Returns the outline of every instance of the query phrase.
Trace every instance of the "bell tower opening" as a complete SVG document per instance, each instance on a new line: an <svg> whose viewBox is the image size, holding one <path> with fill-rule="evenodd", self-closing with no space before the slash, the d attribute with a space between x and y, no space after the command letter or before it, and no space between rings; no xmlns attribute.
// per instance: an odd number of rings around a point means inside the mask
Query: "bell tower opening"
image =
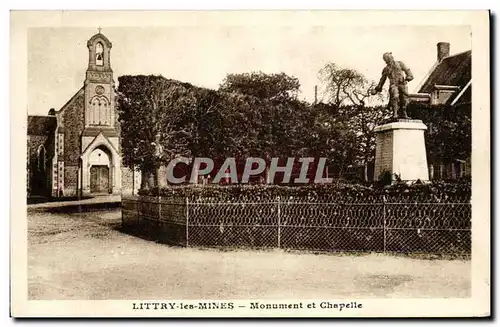
<svg viewBox="0 0 500 327"><path fill-rule="evenodd" d="M100 42L99 41L96 45L96 50L95 48L96 54L96 65L101 66L105 65L104 64L104 51L103 44Z"/></svg>
<svg viewBox="0 0 500 327"><path fill-rule="evenodd" d="M112 47L112 43L108 39L107 37L99 32L90 38L87 42L87 46L89 53L89 60L88 71L111 72L110 61L110 51Z"/></svg>

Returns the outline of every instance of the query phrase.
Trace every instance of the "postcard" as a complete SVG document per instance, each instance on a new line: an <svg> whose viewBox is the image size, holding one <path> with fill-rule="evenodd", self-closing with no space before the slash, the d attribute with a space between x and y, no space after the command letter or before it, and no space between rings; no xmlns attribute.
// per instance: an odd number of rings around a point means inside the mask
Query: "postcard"
<svg viewBox="0 0 500 327"><path fill-rule="evenodd" d="M11 171L11 316L16 317L484 317L490 316L490 13L486 11L324 11L12 11L10 53Z"/></svg>

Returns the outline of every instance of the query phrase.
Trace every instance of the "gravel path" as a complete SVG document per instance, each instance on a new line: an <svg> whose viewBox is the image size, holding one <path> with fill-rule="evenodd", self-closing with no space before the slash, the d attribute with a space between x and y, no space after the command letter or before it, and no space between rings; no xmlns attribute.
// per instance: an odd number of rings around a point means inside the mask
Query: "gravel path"
<svg viewBox="0 0 500 327"><path fill-rule="evenodd" d="M345 298L391 298L470 297L470 261L454 260L425 260L377 254L349 255L290 253L277 250L267 251L221 251L213 249L179 248L151 242L123 233L119 230L121 219L120 208L99 207L91 212L69 212L49 213L46 206L30 206L28 210L28 255L29 299L72 299L87 300L110 299L234 299L262 299L307 298L322 299Z"/></svg>

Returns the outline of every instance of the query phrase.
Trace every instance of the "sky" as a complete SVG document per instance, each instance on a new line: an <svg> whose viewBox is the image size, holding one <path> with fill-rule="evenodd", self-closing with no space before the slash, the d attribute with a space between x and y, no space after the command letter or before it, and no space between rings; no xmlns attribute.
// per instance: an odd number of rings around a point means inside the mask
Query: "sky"
<svg viewBox="0 0 500 327"><path fill-rule="evenodd" d="M409 91L414 92L436 60L436 44L442 41L451 43L451 54L457 53L471 49L471 31L468 25L451 25L429 26L422 25L380 26L361 26L269 25L263 26L256 22L251 25L214 26L102 27L102 32L113 44L111 51L111 65L116 83L120 75L154 74L191 83L202 87L217 88L227 74L260 71L267 73L285 73L298 78L301 84L300 98L310 101L314 101L314 86L318 85L320 89L319 100L322 100L321 89L318 72L325 64L332 62L343 67L355 69L371 80L378 81L384 65L382 54L388 51L392 52L396 60L402 60L412 71L416 79L409 84ZM28 29L28 115L46 115L50 108L60 109L83 85L88 62L88 50L85 43L99 30L95 27L60 27L56 28L38 27Z"/></svg>

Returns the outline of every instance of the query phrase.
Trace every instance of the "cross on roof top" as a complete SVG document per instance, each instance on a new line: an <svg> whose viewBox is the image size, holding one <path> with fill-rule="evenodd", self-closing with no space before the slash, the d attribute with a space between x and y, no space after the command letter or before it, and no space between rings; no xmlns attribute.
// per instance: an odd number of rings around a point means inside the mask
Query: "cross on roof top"
<svg viewBox="0 0 500 327"><path fill-rule="evenodd" d="M98 28L99 34L101 34L101 29L103 28L99 27Z"/></svg>

